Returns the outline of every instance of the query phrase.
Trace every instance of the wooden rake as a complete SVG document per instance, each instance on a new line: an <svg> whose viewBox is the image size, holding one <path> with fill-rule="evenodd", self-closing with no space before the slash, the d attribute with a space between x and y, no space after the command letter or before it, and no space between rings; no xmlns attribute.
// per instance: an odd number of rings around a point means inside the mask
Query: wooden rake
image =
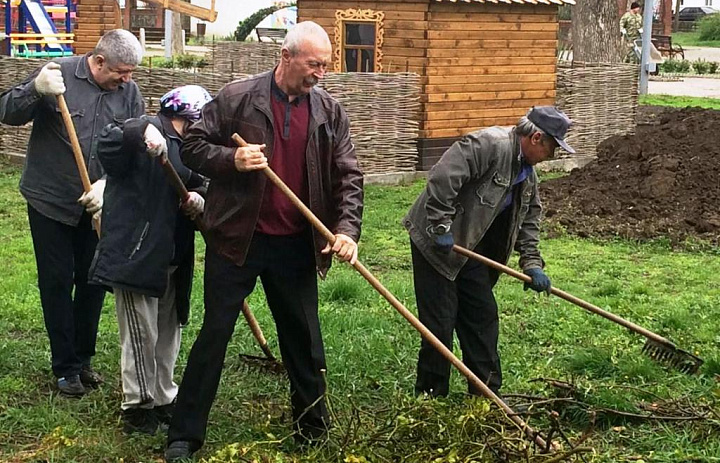
<svg viewBox="0 0 720 463"><path fill-rule="evenodd" d="M71 143L75 161L77 166L83 187L84 192L88 193L92 187L85 162L75 128L65 99L63 93L56 96L58 106L61 112L62 118ZM101 220L98 218L93 220L98 237L100 237L100 230Z"/></svg>
<svg viewBox="0 0 720 463"><path fill-rule="evenodd" d="M261 328L258 322L246 301L243 301L243 305L241 311L265 357L256 356L248 354L239 354L239 357L245 362L263 369L267 369L274 373L280 374L285 372L284 366L272 353L264 336ZM178 173L169 161L167 154L158 157L158 160L166 174L172 186L175 190L183 203L189 199L189 193ZM206 228L204 223L198 216L194 221L201 232L204 233Z"/></svg>
<svg viewBox="0 0 720 463"><path fill-rule="evenodd" d="M436 349L454 366L462 373L475 388L481 391L483 395L494 403L504 412L506 416L522 430L529 439L545 452L554 450L558 446L553 442L548 443L514 411L491 390L427 328L386 288L371 273L360 261L356 260L352 265L368 282L375 289ZM329 243L334 244L335 236L268 166L261 170L275 186L282 191ZM240 148L248 145L238 134L233 134L232 139Z"/></svg>
<svg viewBox="0 0 720 463"><path fill-rule="evenodd" d="M644 328L559 289L552 287L549 292L588 311L599 315L647 338L646 343L641 351L654 360L671 366L686 374L695 374L703 363L702 359L688 352L678 348L675 344L663 337ZM513 269L458 245L454 245L453 250L462 255L471 258L499 271L514 277L524 282L532 282L530 277Z"/></svg>

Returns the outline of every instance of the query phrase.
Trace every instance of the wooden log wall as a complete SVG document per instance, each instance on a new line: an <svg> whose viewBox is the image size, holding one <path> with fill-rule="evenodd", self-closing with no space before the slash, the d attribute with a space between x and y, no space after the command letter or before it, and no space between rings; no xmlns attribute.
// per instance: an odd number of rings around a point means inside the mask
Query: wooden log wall
<svg viewBox="0 0 720 463"><path fill-rule="evenodd" d="M483 127L514 124L533 105L554 104L556 91L557 8L553 6L479 4L475 3L442 3L430 2L428 13L426 83L424 90L424 118L421 124L420 138L433 139L460 136Z"/></svg>
<svg viewBox="0 0 720 463"><path fill-rule="evenodd" d="M325 28L334 47L335 25L335 10L358 9L368 9L384 12L384 37L382 49L383 55L382 62L383 68L382 72L413 72L422 76L426 60L425 53L427 22L426 18L429 5L427 0L374 0L370 1L362 0L342 1L302 0L298 3L298 21L313 20Z"/></svg>
<svg viewBox="0 0 720 463"><path fill-rule="evenodd" d="M93 50L97 42L104 33L113 29L121 27L121 13L118 4L116 0L78 0L76 18L77 16L77 26L74 31L75 35L75 54L82 54Z"/></svg>

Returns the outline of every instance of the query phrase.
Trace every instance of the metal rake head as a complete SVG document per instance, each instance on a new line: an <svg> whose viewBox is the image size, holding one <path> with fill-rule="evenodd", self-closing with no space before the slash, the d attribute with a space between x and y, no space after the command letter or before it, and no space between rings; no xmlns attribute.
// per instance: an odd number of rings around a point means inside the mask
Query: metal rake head
<svg viewBox="0 0 720 463"><path fill-rule="evenodd" d="M642 352L651 358L662 363L669 365L682 372L691 375L697 373L704 361L698 357L671 344L660 343L649 338L643 347Z"/></svg>
<svg viewBox="0 0 720 463"><path fill-rule="evenodd" d="M284 376L287 372L283 364L275 358L271 358L246 354L239 354L239 358L246 367L256 370L268 372L272 373L272 374Z"/></svg>

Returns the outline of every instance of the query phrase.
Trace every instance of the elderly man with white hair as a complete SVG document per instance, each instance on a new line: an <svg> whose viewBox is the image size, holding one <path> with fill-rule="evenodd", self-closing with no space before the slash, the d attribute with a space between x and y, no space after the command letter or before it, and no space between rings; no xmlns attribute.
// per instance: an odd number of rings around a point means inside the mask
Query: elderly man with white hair
<svg viewBox="0 0 720 463"><path fill-rule="evenodd" d="M93 257L98 238L91 224L91 217L101 211L105 182L103 169L96 155L98 137L104 125L144 114L144 103L138 87L131 79L133 72L142 59L142 49L137 39L128 31L118 29L107 32L99 41L94 51L82 56L58 58L38 69L20 84L5 91L0 97L0 122L11 125L23 125L32 121L33 126L19 188L28 203L28 216L37 265L38 281L45 324L49 336L53 371L59 391L66 396L81 396L102 381L90 364L95 351L97 331L104 295L103 287L88 284L88 269ZM65 128L57 102L57 96L64 93L92 182L92 190L84 194L68 134Z"/></svg>
<svg viewBox="0 0 720 463"><path fill-rule="evenodd" d="M363 180L350 137L348 116L337 101L315 85L324 75L331 56L331 44L325 31L315 22L302 22L289 31L281 50L281 58L275 70L226 85L219 95L203 108L201 121L190 128L181 154L185 165L211 179L205 206L207 252L205 262L205 315L202 327L190 353L168 437L166 461L180 461L192 455L204 442L209 412L219 384L226 350L242 305L260 277L277 329L280 349L289 377L294 426L301 443L320 439L329 424L323 372L326 366L318 315L317 273L324 277L329 268L332 254L352 263L356 258L363 208ZM269 181L261 170L269 166L332 231L336 238L333 246L317 233L284 194ZM251 145L238 148L230 138L236 132Z"/></svg>

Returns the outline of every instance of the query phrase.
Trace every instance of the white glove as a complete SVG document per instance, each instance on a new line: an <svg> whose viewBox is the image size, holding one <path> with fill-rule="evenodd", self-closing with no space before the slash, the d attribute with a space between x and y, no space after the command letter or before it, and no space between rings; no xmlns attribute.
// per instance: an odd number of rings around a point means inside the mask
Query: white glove
<svg viewBox="0 0 720 463"><path fill-rule="evenodd" d="M189 195L187 199L181 206L181 208L185 214L189 216L193 220L198 216L203 213L205 201L203 197L199 194L195 192L189 192Z"/></svg>
<svg viewBox="0 0 720 463"><path fill-rule="evenodd" d="M61 67L58 63L50 62L43 67L38 75L35 79L35 88L38 93L42 95L62 95L66 90L61 71Z"/></svg>
<svg viewBox="0 0 720 463"><path fill-rule="evenodd" d="M160 131L152 124L149 123L144 133L144 140L146 145L147 153L152 157L162 156L167 154L167 145L166 140Z"/></svg>
<svg viewBox="0 0 720 463"><path fill-rule="evenodd" d="M106 181L105 179L101 179L93 183L90 191L82 194L78 201L83 206L90 215L93 215L102 209L103 203L103 198Z"/></svg>

